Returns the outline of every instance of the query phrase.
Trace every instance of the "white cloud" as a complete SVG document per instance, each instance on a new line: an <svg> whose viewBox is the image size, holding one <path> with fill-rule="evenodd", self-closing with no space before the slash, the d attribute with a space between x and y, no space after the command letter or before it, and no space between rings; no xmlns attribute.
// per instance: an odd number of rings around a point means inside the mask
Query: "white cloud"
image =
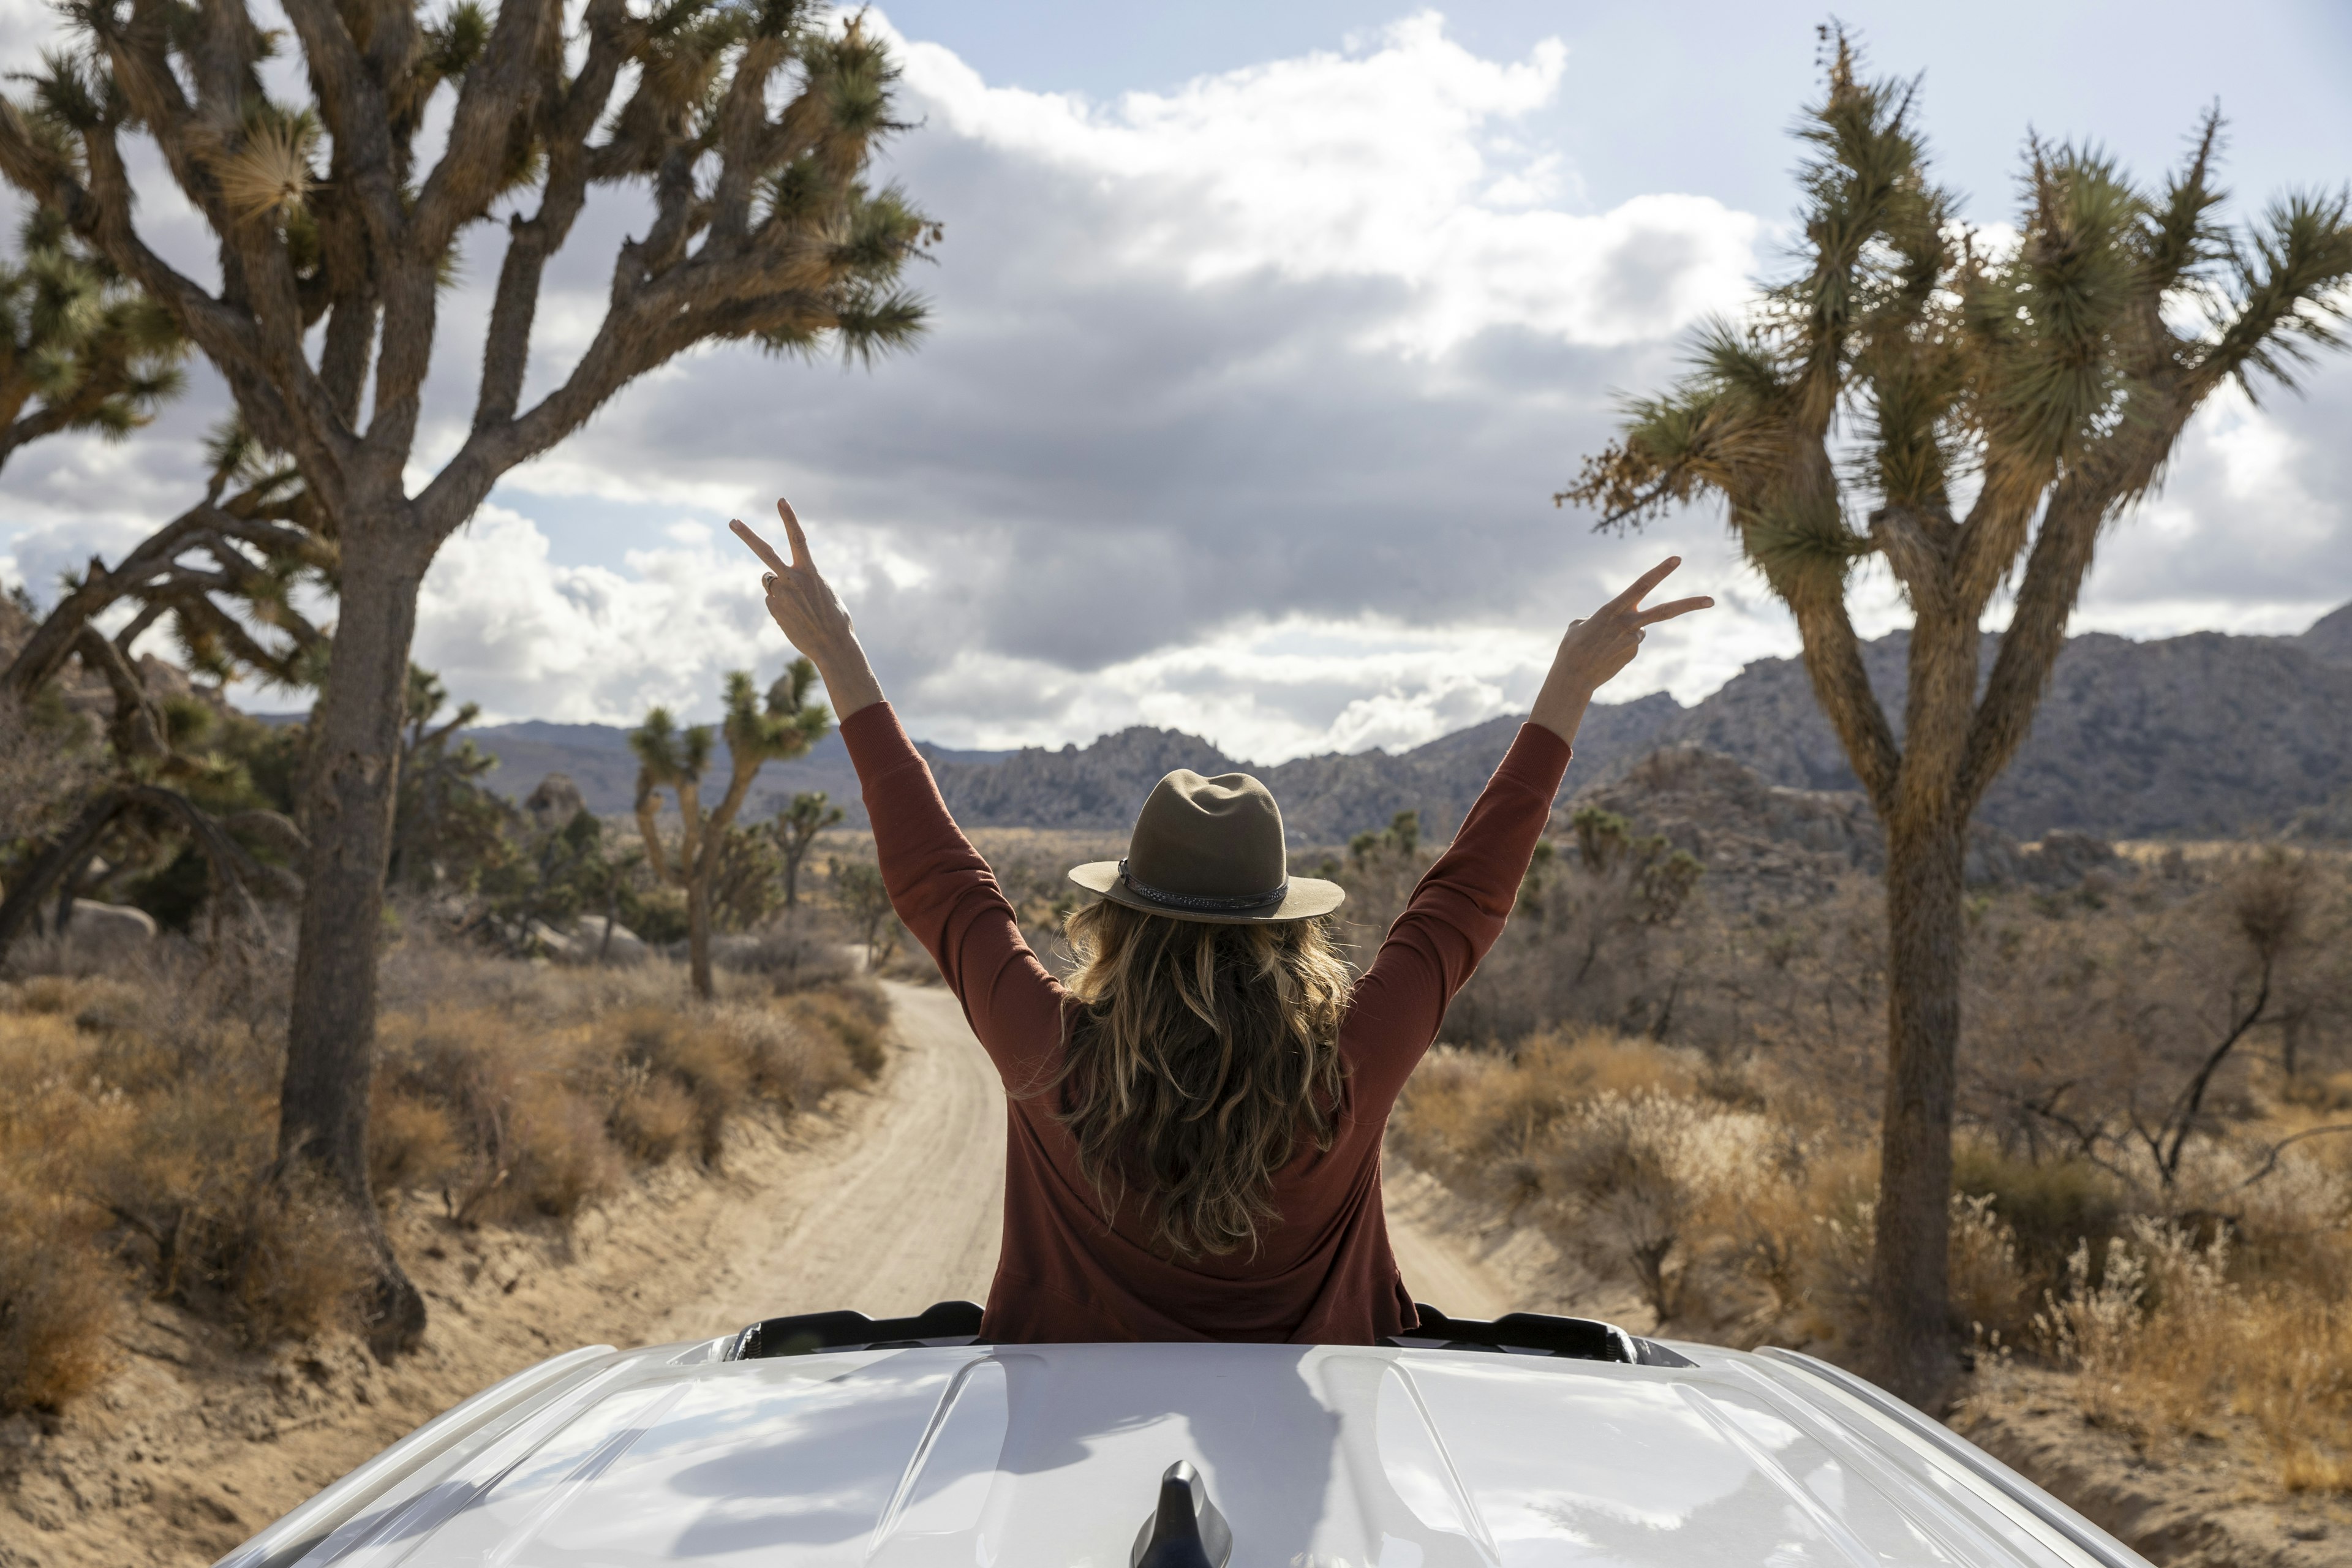
<svg viewBox="0 0 2352 1568"><path fill-rule="evenodd" d="M1558 186L1559 154L1519 142L1510 127L1557 97L1568 58L1564 46L1549 38L1518 63L1481 60L1445 36L1442 16L1427 11L1385 28L1377 46L1356 54L1319 53L1194 80L1172 94L1130 93L1106 110L1074 96L992 87L943 47L908 44L908 86L944 129L1003 153L1087 178L1117 195L1128 220L1103 237L1105 252L1127 267L1166 268L1199 287L1268 271L1288 279L1379 279L1403 284L1408 303L1369 333L1368 342L1433 356L1491 327L1507 325L1604 346L1659 338L1738 298L1753 268L1759 220L1702 195L1646 195L1597 216L1529 208Z"/></svg>
<svg viewBox="0 0 2352 1568"><path fill-rule="evenodd" d="M722 560L709 531L692 523L675 525L667 547L629 552L624 570L558 563L537 524L503 506L490 505L444 548L426 578L420 600L415 659L438 671L452 692L482 704L489 721L531 717L567 721L634 722L656 701L693 713L715 710L720 676L726 668L782 663L772 633L763 643L758 603L747 602L731 559Z"/></svg>

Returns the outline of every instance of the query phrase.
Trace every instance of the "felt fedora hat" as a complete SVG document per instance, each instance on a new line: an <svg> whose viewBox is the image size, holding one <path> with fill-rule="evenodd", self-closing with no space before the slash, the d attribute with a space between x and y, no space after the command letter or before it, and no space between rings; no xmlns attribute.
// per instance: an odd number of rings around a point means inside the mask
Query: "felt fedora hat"
<svg viewBox="0 0 2352 1568"><path fill-rule="evenodd" d="M1329 880L1290 877L1280 810L1265 785L1247 773L1233 773L1208 778L1181 768L1169 773L1156 785L1139 814L1125 859L1082 864L1069 871L1072 881L1130 908L1182 920L1223 923L1290 921L1328 913L1344 901L1344 889Z"/></svg>

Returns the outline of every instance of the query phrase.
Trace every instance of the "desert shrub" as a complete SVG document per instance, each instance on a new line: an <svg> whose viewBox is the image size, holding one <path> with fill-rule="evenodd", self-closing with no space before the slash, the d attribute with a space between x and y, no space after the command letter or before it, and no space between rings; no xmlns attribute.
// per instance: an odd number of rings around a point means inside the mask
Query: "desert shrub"
<svg viewBox="0 0 2352 1568"><path fill-rule="evenodd" d="M1997 1208L1993 1197L1957 1192L1952 1194L1948 1286L1954 1311L1977 1335L2013 1343L2028 1320L2032 1298L2028 1279L2020 1263L2021 1248L2015 1230Z"/></svg>
<svg viewBox="0 0 2352 1568"><path fill-rule="evenodd" d="M215 1240L241 1321L252 1341L264 1343L283 1337L311 1337L335 1329L356 1330L372 1273L369 1246L340 1203L317 1190L257 1182L250 1186L234 1230Z"/></svg>
<svg viewBox="0 0 2352 1568"><path fill-rule="evenodd" d="M1627 1040L1595 1030L1543 1034L1525 1041L1508 1056L1440 1047L1433 1049L1400 1105L1392 1130L1407 1157L1442 1174L1504 1166L1529 1159L1559 1120L1596 1095L1689 1094L1698 1084L1700 1067L1685 1056L1646 1041ZM1532 1194L1528 1172L1518 1173L1514 1200Z"/></svg>
<svg viewBox="0 0 2352 1568"><path fill-rule="evenodd" d="M417 1097L384 1081L375 1089L371 1098L368 1150L372 1189L379 1193L446 1185L458 1169L464 1154L448 1110L443 1106Z"/></svg>
<svg viewBox="0 0 2352 1568"><path fill-rule="evenodd" d="M1545 1157L1532 1163L1557 1230L1570 1237L1577 1253L1601 1274L1631 1278L1661 1324L1680 1315L1701 1208L1722 1189L1723 1179L1742 1163L1744 1135L1758 1131L1708 1105L1653 1090L1629 1096L1611 1089L1596 1096L1557 1122Z"/></svg>
<svg viewBox="0 0 2352 1568"><path fill-rule="evenodd" d="M2122 1183L2110 1173L2080 1159L2061 1158L2037 1162L1979 1141L1964 1139L1955 1148L1954 1185L1958 1194L1982 1201L2013 1235L2017 1263L2033 1297L2056 1288L2064 1277L2070 1255L2086 1240L2095 1255L2121 1232L2128 1215L2130 1198Z"/></svg>
<svg viewBox="0 0 2352 1568"><path fill-rule="evenodd" d="M2138 1215L2101 1249L2084 1242L2069 1258L2063 1287L2047 1295L2032 1326L2042 1351L2082 1373L2075 1391L2087 1416L2150 1441L2185 1435L2214 1436L2231 1415L2249 1422L2289 1489L2352 1490L2352 1318L2341 1300L2234 1278L2232 1248L2225 1232L2202 1240L2192 1227Z"/></svg>
<svg viewBox="0 0 2352 1568"><path fill-rule="evenodd" d="M644 1086L632 1091L650 1126L664 1119L663 1100L684 1104L694 1145L705 1164L715 1164L719 1158L727 1119L745 1104L753 1076L736 1033L719 1027L710 1014L638 1009L619 1016L612 1024L621 1063L644 1074Z"/></svg>
<svg viewBox="0 0 2352 1568"><path fill-rule="evenodd" d="M572 1080L580 1077L572 1040L560 1027L534 1037L519 1031L510 1019L491 1009L469 1008L428 1018L405 1016L384 1020L380 1039L375 1100L386 1107L411 1106L438 1116L452 1136L455 1156L422 1161L412 1180L439 1185L451 1215L468 1224L509 1222L531 1216L564 1218L615 1189L622 1165L604 1130L607 1106L589 1103Z"/></svg>
<svg viewBox="0 0 2352 1568"><path fill-rule="evenodd" d="M725 943L713 955L724 967L768 978L778 994L845 982L856 970L844 934L824 924L796 918L789 924L773 925L747 939Z"/></svg>
<svg viewBox="0 0 2352 1568"><path fill-rule="evenodd" d="M618 1189L624 1168L607 1129L609 1113L551 1077L526 1078L502 1109L503 1141L486 1170L487 1182L466 1217L488 1221L510 1221L532 1215L566 1219Z"/></svg>
<svg viewBox="0 0 2352 1568"><path fill-rule="evenodd" d="M879 1076L887 1063L886 1046L889 1013L887 1001L877 984L861 980L796 996L790 1003L786 1015L805 1026L828 1033L839 1041L856 1072L868 1079Z"/></svg>
<svg viewBox="0 0 2352 1568"><path fill-rule="evenodd" d="M813 1028L769 1008L734 1005L719 1008L713 1023L729 1036L749 1075L752 1094L789 1110L812 1105L827 1094L856 1081L860 1074L841 1035L832 1028Z"/></svg>
<svg viewBox="0 0 2352 1568"><path fill-rule="evenodd" d="M641 1066L625 1068L618 1076L606 1121L619 1147L633 1159L646 1163L662 1163L697 1142L699 1115L694 1100L677 1083Z"/></svg>
<svg viewBox="0 0 2352 1568"><path fill-rule="evenodd" d="M26 1192L0 1180L0 1414L27 1409L53 1409L101 1380L112 1363L111 1342L121 1316L121 1283L80 1206L53 1195Z"/></svg>

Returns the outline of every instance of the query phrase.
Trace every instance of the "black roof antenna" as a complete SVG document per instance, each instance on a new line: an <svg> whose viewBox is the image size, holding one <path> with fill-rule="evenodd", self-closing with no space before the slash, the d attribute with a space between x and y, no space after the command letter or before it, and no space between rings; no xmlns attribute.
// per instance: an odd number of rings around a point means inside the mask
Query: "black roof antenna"
<svg viewBox="0 0 2352 1568"><path fill-rule="evenodd" d="M1163 1474L1156 1511L1142 1523L1130 1559L1130 1568L1226 1568L1233 1552L1231 1528L1209 1498L1204 1482L1191 1463L1179 1460Z"/></svg>

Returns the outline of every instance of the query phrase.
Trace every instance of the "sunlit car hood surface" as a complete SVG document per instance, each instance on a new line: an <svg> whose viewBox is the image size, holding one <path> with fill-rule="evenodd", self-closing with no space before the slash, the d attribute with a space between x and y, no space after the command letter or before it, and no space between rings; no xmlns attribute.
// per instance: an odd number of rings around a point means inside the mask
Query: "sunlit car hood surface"
<svg viewBox="0 0 2352 1568"><path fill-rule="evenodd" d="M626 1352L579 1351L508 1381L404 1441L224 1560L223 1568L632 1568L635 1565L1126 1568L1169 1465L1190 1460L1232 1528L1234 1568L1475 1568L1478 1565L2109 1564L2138 1561L2054 1503L2025 1505L1895 1418L1794 1361L1677 1344L1696 1366L1673 1369L1454 1351L1205 1344L921 1347L729 1363L719 1342Z"/></svg>

